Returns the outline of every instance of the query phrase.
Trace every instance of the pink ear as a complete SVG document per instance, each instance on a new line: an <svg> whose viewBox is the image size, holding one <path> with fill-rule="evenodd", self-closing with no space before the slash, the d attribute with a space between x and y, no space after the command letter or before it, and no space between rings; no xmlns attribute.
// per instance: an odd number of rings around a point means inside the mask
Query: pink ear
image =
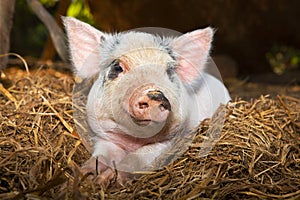
<svg viewBox="0 0 300 200"><path fill-rule="evenodd" d="M72 61L77 75L83 78L88 78L92 76L100 71L99 62L100 64L100 45L101 41L105 36L105 34L101 32L89 25L74 18L70 17L63 17L63 19L67 34L68 38L70 52Z"/></svg>
<svg viewBox="0 0 300 200"><path fill-rule="evenodd" d="M177 57L179 64L177 72L181 79L185 83L190 83L196 79L200 76L201 72L205 67L210 50L213 34L213 30L209 27L204 29L200 29L189 33L187 33L174 40L172 45L175 53Z"/></svg>

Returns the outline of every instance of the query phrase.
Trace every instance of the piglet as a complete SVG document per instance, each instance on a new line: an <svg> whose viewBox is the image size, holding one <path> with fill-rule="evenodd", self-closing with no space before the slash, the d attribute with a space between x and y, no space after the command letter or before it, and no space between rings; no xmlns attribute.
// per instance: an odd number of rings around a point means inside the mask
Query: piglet
<svg viewBox="0 0 300 200"><path fill-rule="evenodd" d="M165 37L138 31L131 31L113 34L104 33L87 24L73 18L65 17L64 22L67 34L71 59L74 67L75 74L83 79L95 79L87 97L86 107L86 120L90 129L88 136L84 134L83 138L93 138L92 156L81 168L86 172L99 172L98 182L107 182L118 172L118 180L122 183L131 173L152 169L156 162L162 154L169 151L174 145L175 138L186 137L203 119L211 117L220 104L226 104L230 99L228 92L222 82L205 71L209 57L213 33L211 28L200 29L182 35L178 37Z"/></svg>

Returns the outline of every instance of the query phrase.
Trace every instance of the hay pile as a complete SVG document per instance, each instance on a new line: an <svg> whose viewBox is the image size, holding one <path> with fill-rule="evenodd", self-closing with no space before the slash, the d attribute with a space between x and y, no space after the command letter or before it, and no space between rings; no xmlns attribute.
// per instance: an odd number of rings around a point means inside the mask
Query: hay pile
<svg viewBox="0 0 300 200"><path fill-rule="evenodd" d="M0 85L0 199L149 199L300 199L300 100L288 96L262 97L249 102L237 100L226 106L227 115L220 139L208 156L200 158L201 144L209 127L209 120L204 121L198 128L196 136L190 148L184 155L168 166L154 173L149 173L118 188L96 185L79 172L79 166L89 158L89 154L79 140L74 129L75 125L72 116L72 90L73 80L71 76L51 69L47 69L35 71L28 75L22 70L11 68L6 71L6 86Z"/></svg>

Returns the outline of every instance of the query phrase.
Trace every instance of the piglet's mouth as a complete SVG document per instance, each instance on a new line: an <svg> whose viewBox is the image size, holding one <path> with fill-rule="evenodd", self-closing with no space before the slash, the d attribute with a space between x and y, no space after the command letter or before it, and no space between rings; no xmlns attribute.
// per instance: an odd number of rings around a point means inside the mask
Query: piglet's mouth
<svg viewBox="0 0 300 200"><path fill-rule="evenodd" d="M131 115L130 115L132 120L133 120L134 123L140 126L146 126L151 125L149 124L153 121L150 119L146 119L140 120L142 119L137 119Z"/></svg>
<svg viewBox="0 0 300 200"><path fill-rule="evenodd" d="M140 126L149 126L152 122L152 124L156 124L160 123L160 122L149 119L138 119L131 115L130 116L134 123Z"/></svg>

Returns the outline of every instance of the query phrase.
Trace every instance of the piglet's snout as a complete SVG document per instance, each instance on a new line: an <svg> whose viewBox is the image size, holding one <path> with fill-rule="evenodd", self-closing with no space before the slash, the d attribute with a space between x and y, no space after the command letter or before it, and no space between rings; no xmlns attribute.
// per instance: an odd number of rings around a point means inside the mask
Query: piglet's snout
<svg viewBox="0 0 300 200"><path fill-rule="evenodd" d="M171 106L169 101L168 100L161 91L157 90L147 90L149 91L144 91L137 95L133 95L136 96L132 99L131 99L129 107L131 111L132 115L132 118L137 125L144 126L148 125L152 122L156 123L165 122L171 110Z"/></svg>

